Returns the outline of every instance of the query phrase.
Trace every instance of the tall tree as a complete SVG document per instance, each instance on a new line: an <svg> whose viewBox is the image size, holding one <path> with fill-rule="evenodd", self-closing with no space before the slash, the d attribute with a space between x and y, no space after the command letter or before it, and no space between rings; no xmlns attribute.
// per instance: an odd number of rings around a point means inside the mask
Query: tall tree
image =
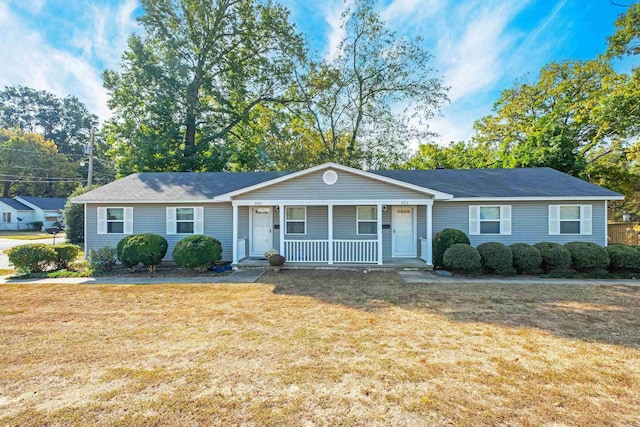
<svg viewBox="0 0 640 427"><path fill-rule="evenodd" d="M319 156L323 160L331 160L354 166L379 167L397 163L407 154L407 142L413 140L424 140L431 136L426 127L426 121L432 117L446 99L446 90L430 64L431 56L422 48L420 38L412 39L404 38L389 30L374 8L375 0L355 0L342 15L342 27L344 35L333 58L319 63L312 63L307 74L298 77L297 83L303 99L304 117L309 118L323 149Z"/></svg>
<svg viewBox="0 0 640 427"><path fill-rule="evenodd" d="M11 197L15 195L38 195L54 197L66 196L77 184L81 180L75 169L75 165L68 161L67 157L60 153L53 141L44 139L41 135L33 133L23 133L18 130L12 130L0 129L0 182L2 186L2 197Z"/></svg>
<svg viewBox="0 0 640 427"><path fill-rule="evenodd" d="M132 35L122 61L121 71L104 72L104 83L110 94L109 105L115 115L106 128L111 149L116 159L120 174L148 170L221 170L226 169L236 141L244 138L236 132L257 106L291 101L286 95L293 70L304 57L303 41L288 21L288 10L269 1L247 0L141 0L145 13L139 20L144 29L143 36Z"/></svg>

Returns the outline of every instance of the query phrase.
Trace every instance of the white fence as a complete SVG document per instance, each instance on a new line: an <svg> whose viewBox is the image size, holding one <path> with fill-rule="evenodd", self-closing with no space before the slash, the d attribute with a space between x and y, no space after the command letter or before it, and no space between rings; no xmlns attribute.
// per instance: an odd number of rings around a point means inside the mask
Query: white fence
<svg viewBox="0 0 640 427"><path fill-rule="evenodd" d="M378 240L333 240L333 262L340 263L377 263L378 259ZM284 255L289 262L329 262L329 240L285 240L284 245Z"/></svg>

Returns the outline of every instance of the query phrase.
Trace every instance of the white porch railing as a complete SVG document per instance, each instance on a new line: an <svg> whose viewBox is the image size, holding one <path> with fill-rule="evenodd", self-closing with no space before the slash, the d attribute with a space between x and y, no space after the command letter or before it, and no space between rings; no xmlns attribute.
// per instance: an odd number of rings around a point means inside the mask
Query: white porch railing
<svg viewBox="0 0 640 427"><path fill-rule="evenodd" d="M285 240L284 242L285 256L288 262L328 262L329 260L328 252L329 244L328 240Z"/></svg>
<svg viewBox="0 0 640 427"><path fill-rule="evenodd" d="M426 238L420 237L420 257L423 261L428 262L427 257L428 250L428 246L430 243Z"/></svg>
<svg viewBox="0 0 640 427"><path fill-rule="evenodd" d="M333 252L334 258L334 262L341 262L346 263L350 262L357 263L377 263L378 259L378 240L334 240L334 248Z"/></svg>
<svg viewBox="0 0 640 427"><path fill-rule="evenodd" d="M241 260L247 257L247 246L246 241L247 243L247 237L243 237L238 239L237 244L237 250L238 260Z"/></svg>

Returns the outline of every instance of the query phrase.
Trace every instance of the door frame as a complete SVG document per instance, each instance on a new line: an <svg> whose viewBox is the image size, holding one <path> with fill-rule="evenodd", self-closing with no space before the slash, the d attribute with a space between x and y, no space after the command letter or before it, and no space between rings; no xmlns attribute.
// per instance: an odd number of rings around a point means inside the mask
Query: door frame
<svg viewBox="0 0 640 427"><path fill-rule="evenodd" d="M391 238L392 244L392 252L391 254L392 258L413 258L417 257L417 205L393 205L392 208L392 234ZM395 227L396 215L396 209L401 209L404 208L412 208L412 220L413 224L412 237L412 245L413 249L411 254L404 253L400 254L396 253Z"/></svg>
<svg viewBox="0 0 640 427"><path fill-rule="evenodd" d="M270 211L269 216L269 224L270 248L273 248L273 210L272 206L249 206L250 210L249 215L249 257L263 257L265 253L258 253L253 251L253 226L254 222L253 219L254 213L254 209L267 209Z"/></svg>

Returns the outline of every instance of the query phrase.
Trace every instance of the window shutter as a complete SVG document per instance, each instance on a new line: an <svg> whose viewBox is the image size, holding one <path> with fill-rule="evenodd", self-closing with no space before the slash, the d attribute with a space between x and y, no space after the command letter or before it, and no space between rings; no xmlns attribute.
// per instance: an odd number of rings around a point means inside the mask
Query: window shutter
<svg viewBox="0 0 640 427"><path fill-rule="evenodd" d="M124 217L124 224L123 228L124 234L133 234L133 207L126 207L123 209Z"/></svg>
<svg viewBox="0 0 640 427"><path fill-rule="evenodd" d="M173 235L177 234L176 229L176 208L174 207L167 207L166 210L166 234L169 235Z"/></svg>
<svg viewBox="0 0 640 427"><path fill-rule="evenodd" d="M107 234L106 217L107 217L106 212L106 208L104 207L98 207L97 210L97 234Z"/></svg>
<svg viewBox="0 0 640 427"><path fill-rule="evenodd" d="M592 235L592 205L580 205L581 231L581 235Z"/></svg>
<svg viewBox="0 0 640 427"><path fill-rule="evenodd" d="M511 235L511 205L505 205L500 207L500 235Z"/></svg>
<svg viewBox="0 0 640 427"><path fill-rule="evenodd" d="M469 208L469 235L480 235L479 218L479 213L480 211L479 206L474 206L472 204Z"/></svg>
<svg viewBox="0 0 640 427"><path fill-rule="evenodd" d="M559 215L560 211L560 205L549 205L549 235L559 235L560 233Z"/></svg>
<svg viewBox="0 0 640 427"><path fill-rule="evenodd" d="M204 232L203 221L203 207L194 207L194 234L203 234Z"/></svg>

